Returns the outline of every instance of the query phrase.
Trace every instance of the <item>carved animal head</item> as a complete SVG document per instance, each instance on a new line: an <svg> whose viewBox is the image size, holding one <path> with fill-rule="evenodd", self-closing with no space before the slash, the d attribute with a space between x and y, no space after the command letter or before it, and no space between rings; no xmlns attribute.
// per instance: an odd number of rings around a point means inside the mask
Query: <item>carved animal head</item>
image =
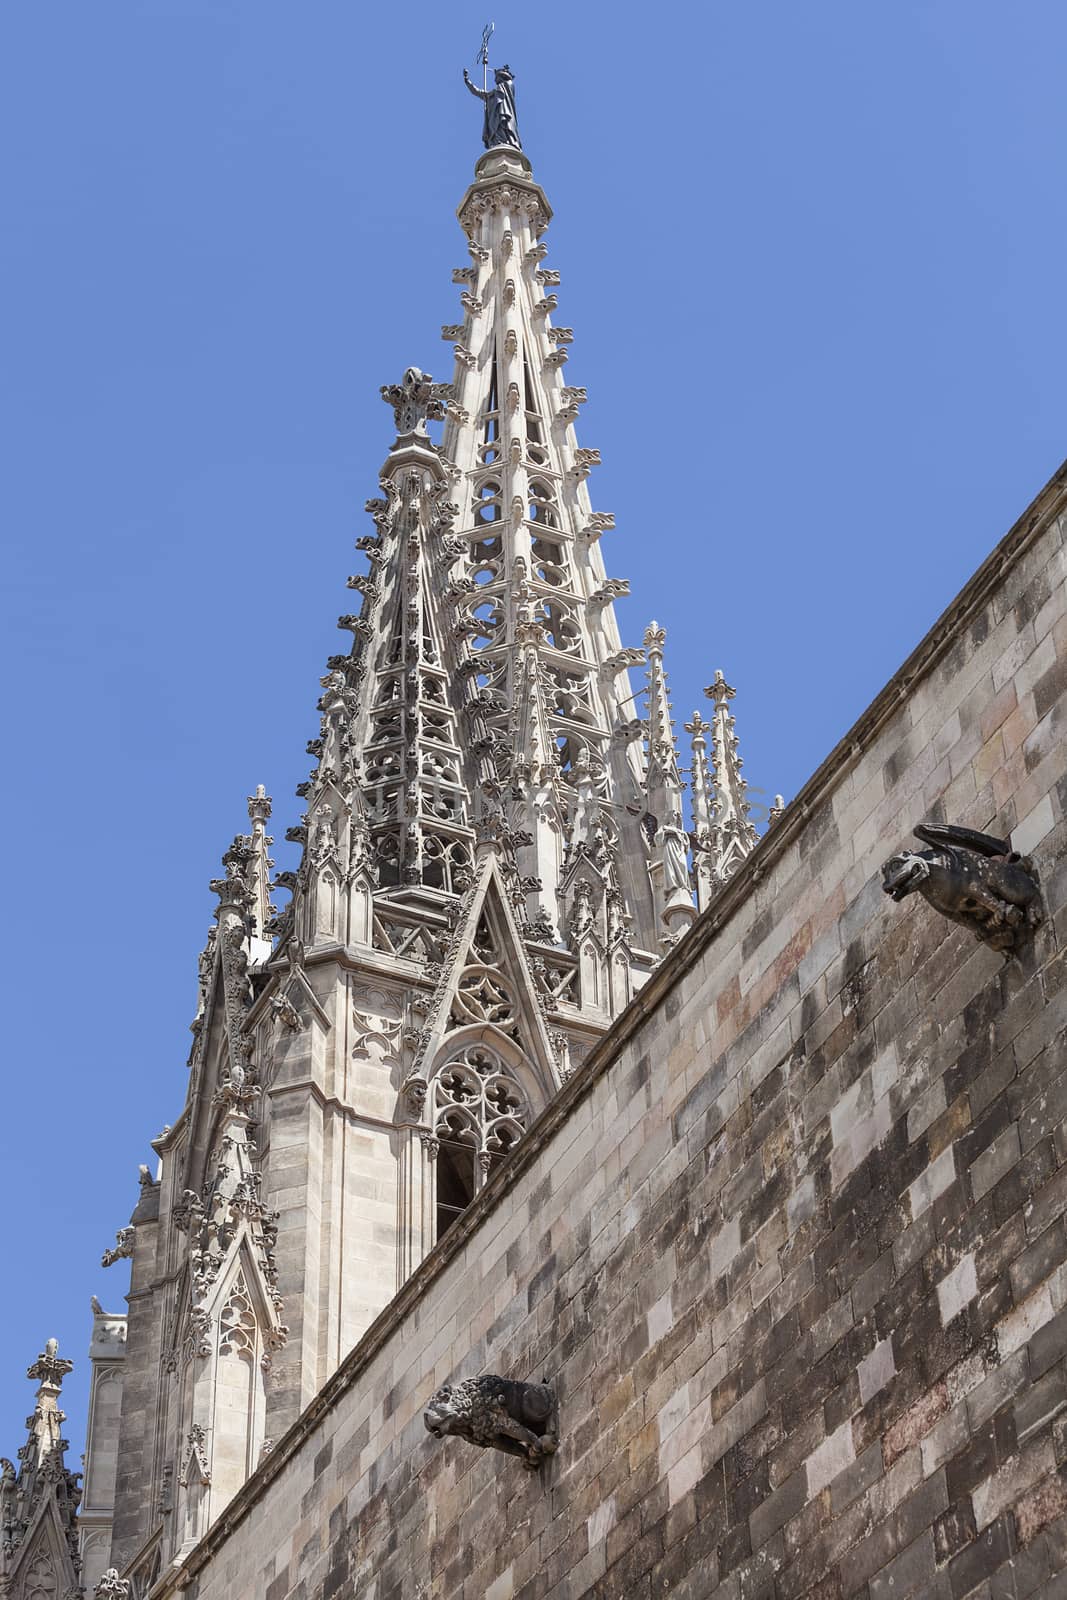
<svg viewBox="0 0 1067 1600"><path fill-rule="evenodd" d="M431 1397L424 1411L425 1427L437 1438L469 1431L472 1412L472 1397L464 1384L455 1387L448 1385L441 1386Z"/></svg>
<svg viewBox="0 0 1067 1600"><path fill-rule="evenodd" d="M911 851L905 851L892 857L882 865L883 891L891 896L894 901L899 901L918 889L930 875L931 861L928 854Z"/></svg>

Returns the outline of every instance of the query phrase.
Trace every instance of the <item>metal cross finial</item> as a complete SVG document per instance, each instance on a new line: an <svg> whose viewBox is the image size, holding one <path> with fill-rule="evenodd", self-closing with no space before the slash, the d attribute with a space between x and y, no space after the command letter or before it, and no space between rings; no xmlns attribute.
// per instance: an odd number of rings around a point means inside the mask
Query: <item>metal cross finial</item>
<svg viewBox="0 0 1067 1600"><path fill-rule="evenodd" d="M487 87L488 51L489 41L495 29L495 23L491 21L484 26L480 47L475 59L476 64L480 63L483 67L483 92Z"/></svg>

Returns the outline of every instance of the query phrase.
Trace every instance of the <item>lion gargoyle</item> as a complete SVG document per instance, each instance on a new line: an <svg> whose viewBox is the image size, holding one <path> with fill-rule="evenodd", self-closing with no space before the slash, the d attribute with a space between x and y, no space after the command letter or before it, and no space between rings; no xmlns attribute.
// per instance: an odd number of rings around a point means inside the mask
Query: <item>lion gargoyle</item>
<svg viewBox="0 0 1067 1600"><path fill-rule="evenodd" d="M533 1470L558 1449L558 1398L547 1384L527 1384L490 1374L442 1386L432 1395L423 1414L426 1428L438 1439L453 1434L481 1447L490 1447L521 1457L526 1468Z"/></svg>
<svg viewBox="0 0 1067 1600"><path fill-rule="evenodd" d="M1013 851L1008 841L962 827L921 825L914 829L915 836L932 849L900 852L882 864L883 890L898 902L917 890L937 912L970 929L981 942L1008 956L1018 951L1042 920L1038 874L1030 858Z"/></svg>

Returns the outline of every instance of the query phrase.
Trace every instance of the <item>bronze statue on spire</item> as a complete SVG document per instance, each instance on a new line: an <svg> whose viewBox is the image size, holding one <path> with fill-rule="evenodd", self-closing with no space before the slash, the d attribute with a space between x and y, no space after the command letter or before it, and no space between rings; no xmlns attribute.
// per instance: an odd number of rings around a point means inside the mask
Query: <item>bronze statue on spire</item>
<svg viewBox="0 0 1067 1600"><path fill-rule="evenodd" d="M464 80L470 92L484 102L483 143L487 149L504 146L522 150L521 142L518 134L514 90L514 79L509 67L506 63L501 68L493 69L494 89L480 89L472 82L466 68L463 73Z"/></svg>

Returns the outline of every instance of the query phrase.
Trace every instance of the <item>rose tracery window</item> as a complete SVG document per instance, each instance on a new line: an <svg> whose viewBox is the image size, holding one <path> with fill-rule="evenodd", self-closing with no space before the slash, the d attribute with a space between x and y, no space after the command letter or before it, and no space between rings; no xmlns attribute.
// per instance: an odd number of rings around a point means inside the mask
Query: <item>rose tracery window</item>
<svg viewBox="0 0 1067 1600"><path fill-rule="evenodd" d="M440 1237L466 1207L500 1161L508 1155L525 1132L529 1111L526 1098L498 1052L480 1043L469 1047L442 1065L430 1084L428 1113L435 1155L436 1181L436 1238Z"/></svg>

